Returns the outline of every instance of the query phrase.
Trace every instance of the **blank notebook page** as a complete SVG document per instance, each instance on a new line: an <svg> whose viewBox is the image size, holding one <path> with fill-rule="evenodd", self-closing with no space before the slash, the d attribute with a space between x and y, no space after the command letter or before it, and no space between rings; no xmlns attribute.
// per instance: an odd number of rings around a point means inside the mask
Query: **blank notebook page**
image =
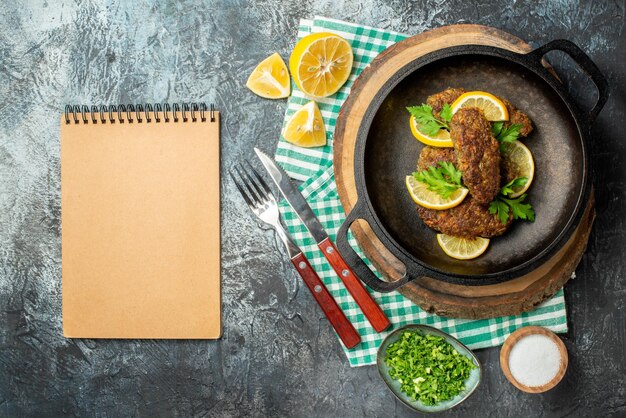
<svg viewBox="0 0 626 418"><path fill-rule="evenodd" d="M221 332L219 115L216 111L215 120L179 121L123 122L91 123L61 120L62 257L63 327L65 337L98 338L219 338Z"/></svg>

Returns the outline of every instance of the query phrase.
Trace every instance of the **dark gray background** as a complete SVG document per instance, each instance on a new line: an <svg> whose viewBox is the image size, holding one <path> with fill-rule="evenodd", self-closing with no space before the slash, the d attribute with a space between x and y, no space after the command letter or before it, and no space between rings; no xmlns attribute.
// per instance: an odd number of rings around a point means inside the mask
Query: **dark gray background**
<svg viewBox="0 0 626 418"><path fill-rule="evenodd" d="M223 228L223 337L221 341L116 341L68 340L62 337L61 316L60 190L58 117L65 104L100 104L187 101L214 102L223 113L222 160L224 168L251 156L252 145L271 151L277 141L286 102L259 99L243 87L248 74L259 61L276 50L286 59L294 43L299 19L318 14L413 34L446 24L462 22L479 23L502 28L537 45L562 36L575 42L592 57L607 77L612 89L611 98L593 128L598 216L586 255L566 289L570 332L563 336L570 354L570 366L564 381L554 390L544 395L526 395L507 383L498 365L498 347L477 352L486 372L479 391L449 415L460 416L626 416L625 299L625 192L626 122L624 1L555 1L543 6L504 1L483 2L447 0L419 1L262 1L32 1L16 2L5 0L0 5L0 416L318 416L339 417L412 415L385 388L374 367L351 369L331 328L291 267L270 230L256 226L228 177L222 176ZM552 59L576 95L584 98L587 87L582 77L572 76L570 62L555 55Z"/></svg>

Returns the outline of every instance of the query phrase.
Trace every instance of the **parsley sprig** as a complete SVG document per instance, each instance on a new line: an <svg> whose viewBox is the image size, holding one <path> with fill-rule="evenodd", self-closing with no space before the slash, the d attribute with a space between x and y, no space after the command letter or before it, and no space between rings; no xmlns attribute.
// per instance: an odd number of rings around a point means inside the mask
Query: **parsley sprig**
<svg viewBox="0 0 626 418"><path fill-rule="evenodd" d="M419 106L411 106L406 108L415 119L418 126L419 130L427 135L432 136L436 135L441 129L450 129L449 124L452 117L452 112L449 104L444 105L437 119L434 115L432 107L426 104L423 104Z"/></svg>
<svg viewBox="0 0 626 418"><path fill-rule="evenodd" d="M389 345L386 351L385 362L389 368L389 375L400 383L401 390L413 399L417 400L426 405L433 405L452 398L465 389L465 383L469 377L471 370L477 367L472 360L459 352L441 336L425 335L420 332L404 331L395 342Z"/></svg>
<svg viewBox="0 0 626 418"><path fill-rule="evenodd" d="M445 104L444 104L441 111L440 110L439 118L448 123L451 121L453 115L451 106L447 103ZM449 130L449 125L448 128Z"/></svg>
<svg viewBox="0 0 626 418"><path fill-rule="evenodd" d="M446 162L439 162L439 167L432 166L427 169L420 172L414 172L413 176L416 180L428 185L428 190L435 192L444 198L448 198L453 193L462 187L461 178L462 174L452 163Z"/></svg>
<svg viewBox="0 0 626 418"><path fill-rule="evenodd" d="M514 193L516 189L522 187L527 183L528 179L529 178L523 177L519 177L514 179L501 188L500 193L501 194L505 196L507 196Z"/></svg>
<svg viewBox="0 0 626 418"><path fill-rule="evenodd" d="M518 177L511 181L501 188L499 194L494 201L490 203L489 209L489 213L497 216L502 224L507 224L511 211L513 215L513 219L521 219L530 221L534 221L535 217L535 213L532 207L529 203L523 203L528 194L524 194L514 199L506 197L515 192L513 188L523 187L529 179L522 177Z"/></svg>
<svg viewBox="0 0 626 418"><path fill-rule="evenodd" d="M513 124L507 127L504 126L504 122L494 122L491 127L491 131L495 138L500 144L501 151L503 151L506 143L511 143L518 139L522 125L520 124Z"/></svg>

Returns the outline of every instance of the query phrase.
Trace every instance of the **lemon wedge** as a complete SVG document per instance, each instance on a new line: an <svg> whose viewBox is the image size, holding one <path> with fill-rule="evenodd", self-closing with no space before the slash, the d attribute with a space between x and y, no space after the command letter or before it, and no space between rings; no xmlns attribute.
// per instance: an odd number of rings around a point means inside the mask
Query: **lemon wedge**
<svg viewBox="0 0 626 418"><path fill-rule="evenodd" d="M505 104L499 99L490 93L479 91L471 91L463 94L454 101L451 106L452 114L456 113L460 109L466 107L475 107L481 109L488 121L509 121L509 115Z"/></svg>
<svg viewBox="0 0 626 418"><path fill-rule="evenodd" d="M450 137L450 133L446 129L442 129L434 136L430 136L420 131L414 116L411 116L409 121L412 134L414 135L414 137L424 144L436 147L454 147Z"/></svg>
<svg viewBox="0 0 626 418"><path fill-rule="evenodd" d="M440 246L447 255L456 259L463 260L473 259L483 254L489 246L490 240L486 238L478 237L471 239L464 238L441 234L437 234L437 240Z"/></svg>
<svg viewBox="0 0 626 418"><path fill-rule="evenodd" d="M413 176L409 175L405 179L406 186L414 202L429 209L442 210L449 209L458 205L465 199L469 191L465 188L460 188L451 194L448 198L444 198L437 193L428 189L428 185L415 179Z"/></svg>
<svg viewBox="0 0 626 418"><path fill-rule="evenodd" d="M296 84L304 94L313 98L320 98L329 96L338 91L347 80L351 72L353 61L353 53L350 44L340 36L330 33L316 33L305 36L297 43L290 58L289 65L290 70Z"/></svg>
<svg viewBox="0 0 626 418"><path fill-rule="evenodd" d="M519 197L529 189L534 178L535 166L531 151L522 143L518 140L503 145L501 155L506 160L505 163L511 165L517 177L524 177L528 179L524 186L518 188L514 188L514 193L509 195L508 197L513 198Z"/></svg>
<svg viewBox="0 0 626 418"><path fill-rule="evenodd" d="M326 135L325 128L322 116L318 106L316 102L310 101L292 115L285 126L282 135L288 142L301 147L316 147L326 145Z"/></svg>
<svg viewBox="0 0 626 418"><path fill-rule="evenodd" d="M273 99L287 98L290 93L290 77L285 63L278 53L274 53L257 65L247 80L246 85L252 92L264 98Z"/></svg>

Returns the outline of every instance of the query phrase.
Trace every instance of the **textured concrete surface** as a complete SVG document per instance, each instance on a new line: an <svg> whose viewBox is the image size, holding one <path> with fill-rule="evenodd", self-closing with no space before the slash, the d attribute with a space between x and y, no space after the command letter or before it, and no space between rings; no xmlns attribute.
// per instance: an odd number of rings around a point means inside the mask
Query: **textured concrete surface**
<svg viewBox="0 0 626 418"><path fill-rule="evenodd" d="M199 100L214 102L223 112L223 166L251 157L252 145L272 150L277 138L286 101L265 101L245 91L245 79L256 63L275 50L288 57L300 18L321 14L413 34L448 23L469 22L496 26L538 44L560 37L571 39L589 53L609 79L613 94L592 130L599 216L586 254L566 292L571 331L564 338L570 354L570 368L563 383L544 395L524 395L508 384L499 369L497 348L477 352L486 372L483 386L450 416L626 416L625 277L626 145L622 125L626 119L624 1L552 1L547 5L528 5L535 2L433 0L429 1L373 0L301 2L229 0L217 1L3 1L0 5L0 416L321 416L325 417L408 416L412 414L389 393L373 367L350 369L334 334L287 261L272 232L254 223L229 179L223 176L223 291L224 335L221 341L120 341L66 340L61 335L60 205L58 115L66 103L95 104ZM557 55L551 58L577 96L585 100L587 88L582 77L570 76L570 62Z"/></svg>

